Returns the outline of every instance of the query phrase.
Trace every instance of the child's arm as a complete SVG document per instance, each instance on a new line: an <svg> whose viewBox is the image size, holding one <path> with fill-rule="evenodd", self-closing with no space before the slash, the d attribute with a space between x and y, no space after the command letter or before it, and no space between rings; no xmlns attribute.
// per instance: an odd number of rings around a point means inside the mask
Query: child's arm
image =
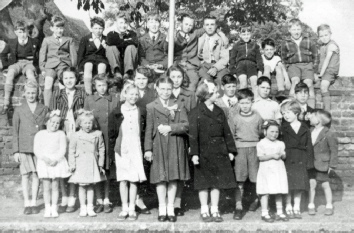
<svg viewBox="0 0 354 233"><path fill-rule="evenodd" d="M48 46L46 38L45 38L42 43L42 44L39 54L39 66L41 71L44 72L45 70L45 66L47 59Z"/></svg>
<svg viewBox="0 0 354 233"><path fill-rule="evenodd" d="M234 138L231 131L229 126L228 121L224 113L223 114L223 123L224 137L228 151L228 153L236 154L237 152L237 151Z"/></svg>
<svg viewBox="0 0 354 233"><path fill-rule="evenodd" d="M146 120L145 137L144 146L145 154L144 156L146 160L151 161L152 159L153 141L154 127L154 123L153 108L149 106L147 106L147 116Z"/></svg>
<svg viewBox="0 0 354 233"><path fill-rule="evenodd" d="M260 52L260 48L258 44L257 43L255 47L256 51L256 60L258 73L258 77L260 77L264 72L264 66L263 59Z"/></svg>
<svg viewBox="0 0 354 233"><path fill-rule="evenodd" d="M237 50L237 44L236 42L231 50L230 55L229 67L230 69L230 74L234 75L235 73L236 75L236 60L238 51Z"/></svg>
<svg viewBox="0 0 354 233"><path fill-rule="evenodd" d="M75 156L76 158L76 153L77 139L75 133L74 133L70 139L69 146L69 153L68 158L69 166L72 172L73 171L74 171L76 167L76 161Z"/></svg>
<svg viewBox="0 0 354 233"><path fill-rule="evenodd" d="M140 39L139 38L138 52L140 60L140 64L143 66L145 66L149 64L149 63L146 59L146 51L144 47L144 42Z"/></svg>
<svg viewBox="0 0 354 233"><path fill-rule="evenodd" d="M306 130L308 131L306 135L307 137L306 147L307 155L308 156L307 159L307 169L315 168L314 167L314 150L312 142L311 134L310 130Z"/></svg>
<svg viewBox="0 0 354 233"><path fill-rule="evenodd" d="M332 132L330 131L327 136L327 140L329 148L330 153L330 157L329 166L330 168L334 168L337 166L338 162L338 141L336 135Z"/></svg>
<svg viewBox="0 0 354 233"><path fill-rule="evenodd" d="M322 77L324 74L327 68L331 58L333 54L334 53L338 51L338 47L334 44L330 44L328 47L327 51L327 55L326 56L319 74L319 77Z"/></svg>
<svg viewBox="0 0 354 233"><path fill-rule="evenodd" d="M77 53L75 47L75 45L73 39L70 39L70 53L71 63L72 67L76 67L77 63Z"/></svg>
<svg viewBox="0 0 354 233"><path fill-rule="evenodd" d="M169 125L171 128L171 135L176 135L187 134L188 132L189 125L186 108L185 109L184 104L180 109L180 120L179 122L173 123Z"/></svg>
<svg viewBox="0 0 354 233"><path fill-rule="evenodd" d="M257 156L261 162L272 160L277 160L279 159L281 155L277 154L266 154L266 152L261 142L259 142L256 147L257 149Z"/></svg>
<svg viewBox="0 0 354 233"><path fill-rule="evenodd" d="M80 64L82 60L83 60L86 53L86 46L85 37L83 37L80 41L79 48L77 54L77 63Z"/></svg>
<svg viewBox="0 0 354 233"><path fill-rule="evenodd" d="M291 82L289 76L285 67L282 62L280 62L276 65L279 66L282 72L285 84L286 89L290 89L291 87Z"/></svg>
<svg viewBox="0 0 354 233"><path fill-rule="evenodd" d="M65 159L65 155L67 150L67 139L65 133L62 131L60 131L59 136L59 149L57 153L57 162L61 161L61 160Z"/></svg>
<svg viewBox="0 0 354 233"><path fill-rule="evenodd" d="M102 168L104 166L105 156L105 148L103 136L101 131L99 131L99 136L98 147L99 159L98 163L100 168Z"/></svg>

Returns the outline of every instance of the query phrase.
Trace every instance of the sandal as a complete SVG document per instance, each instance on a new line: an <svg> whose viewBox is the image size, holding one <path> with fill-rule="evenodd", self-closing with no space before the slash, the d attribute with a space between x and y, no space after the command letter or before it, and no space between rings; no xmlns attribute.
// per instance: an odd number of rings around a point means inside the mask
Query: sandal
<svg viewBox="0 0 354 233"><path fill-rule="evenodd" d="M294 219L295 218L293 210L286 210L286 215L287 215L289 219Z"/></svg>
<svg viewBox="0 0 354 233"><path fill-rule="evenodd" d="M128 217L128 212L127 211L124 211L120 212L120 213L118 217L118 220L121 220L119 221L124 220Z"/></svg>
<svg viewBox="0 0 354 233"><path fill-rule="evenodd" d="M282 221L286 222L290 220L289 219L286 215L282 213L283 214L276 214L275 216L275 220L278 221Z"/></svg>
<svg viewBox="0 0 354 233"><path fill-rule="evenodd" d="M130 211L129 214L128 220L133 221L137 220L137 215L135 211Z"/></svg>
<svg viewBox="0 0 354 233"><path fill-rule="evenodd" d="M274 222L274 219L269 216L271 215L268 214L266 215L261 217L262 220L266 222L270 223Z"/></svg>
<svg viewBox="0 0 354 233"><path fill-rule="evenodd" d="M302 219L301 213L300 210L294 210L294 218L298 219Z"/></svg>
<svg viewBox="0 0 354 233"><path fill-rule="evenodd" d="M203 222L209 222L213 221L213 220L208 213L203 213L200 215Z"/></svg>

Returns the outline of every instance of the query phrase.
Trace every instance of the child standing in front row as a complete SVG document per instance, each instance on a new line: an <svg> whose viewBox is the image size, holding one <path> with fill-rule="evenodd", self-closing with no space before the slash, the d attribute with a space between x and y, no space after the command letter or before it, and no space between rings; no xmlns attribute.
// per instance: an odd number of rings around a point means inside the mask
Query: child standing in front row
<svg viewBox="0 0 354 233"><path fill-rule="evenodd" d="M310 115L310 119L311 125L315 127L312 131L311 135L312 137L312 142L314 146L314 169L309 170L310 183L309 206L308 204L309 214L314 216L316 212L314 203L315 193L317 182L321 182L324 192L326 199L326 206L325 215L333 215L332 193L329 181L330 181L329 175L331 171L335 168L338 162L337 158L338 152L338 143L337 138L332 130L327 127L331 122L331 115L329 112L322 110L315 110L315 112Z"/></svg>
<svg viewBox="0 0 354 233"><path fill-rule="evenodd" d="M80 215L80 217L84 217L88 215L92 217L97 216L93 208L94 188L94 184L106 180L104 169L105 149L103 137L101 131L95 130L93 128L95 120L94 116L91 111L79 110L76 125L81 128L71 136L69 147L69 164L70 168L73 173L69 180L69 183L74 183L79 185ZM86 197L87 199L87 206L86 203Z"/></svg>
<svg viewBox="0 0 354 233"><path fill-rule="evenodd" d="M275 120L264 121L263 127L265 138L260 141L257 145L257 155L260 161L260 163L257 178L257 194L261 196L262 216L262 220L273 223L274 219L270 217L268 210L268 203L269 195L276 195L276 207L277 211L276 216L276 220L288 221L288 217L283 212L282 199L282 195L288 193L288 182L285 167L283 160L286 158L285 149L285 144L281 141L277 140L279 133L280 126Z"/></svg>
<svg viewBox="0 0 354 233"><path fill-rule="evenodd" d="M67 146L67 142L65 133L59 129L61 122L60 112L58 109L47 114L47 129L37 133L34 139L34 152L38 160L37 167L38 177L43 180L43 194L45 205L45 210L44 217L58 217L57 206L59 195L59 178L66 178L71 175L67 161L65 157Z"/></svg>
<svg viewBox="0 0 354 233"><path fill-rule="evenodd" d="M308 169L314 168L314 154L310 131L306 124L299 121L298 117L301 112L300 104L295 100L283 103L281 107L281 111L288 124L283 124L281 130L286 149L286 156L285 165L287 173L289 188L289 193L287 196L286 212L289 218L294 218L301 219L300 205L302 193L309 189ZM292 205L292 200L294 201L294 205Z"/></svg>

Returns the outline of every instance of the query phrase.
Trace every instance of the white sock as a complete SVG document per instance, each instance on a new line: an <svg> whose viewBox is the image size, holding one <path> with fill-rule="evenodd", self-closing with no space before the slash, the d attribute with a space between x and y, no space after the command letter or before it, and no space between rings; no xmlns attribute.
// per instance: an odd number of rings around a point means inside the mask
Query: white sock
<svg viewBox="0 0 354 233"><path fill-rule="evenodd" d="M34 206L33 207L37 205L36 203L36 199L32 199L31 204L30 206Z"/></svg>
<svg viewBox="0 0 354 233"><path fill-rule="evenodd" d="M76 198L72 196L71 195L68 199L68 206L74 206L76 201Z"/></svg>
<svg viewBox="0 0 354 233"><path fill-rule="evenodd" d="M262 210L262 216L267 216L268 214L268 210Z"/></svg>
<svg viewBox="0 0 354 233"><path fill-rule="evenodd" d="M326 208L328 208L333 209L333 205L329 203L327 205L326 203Z"/></svg>
<svg viewBox="0 0 354 233"><path fill-rule="evenodd" d="M180 197L176 197L174 203L174 207L177 208L181 208L181 198Z"/></svg>
<svg viewBox="0 0 354 233"><path fill-rule="evenodd" d="M128 212L129 211L129 207L128 204L122 204L122 211Z"/></svg>
<svg viewBox="0 0 354 233"><path fill-rule="evenodd" d="M63 196L61 200L61 206L67 206L68 204L68 197L67 196Z"/></svg>
<svg viewBox="0 0 354 233"><path fill-rule="evenodd" d="M210 210L211 214L218 212L218 206L211 206Z"/></svg>
<svg viewBox="0 0 354 233"><path fill-rule="evenodd" d="M25 207L30 207L31 206L31 202L29 200L25 200L24 203Z"/></svg>
<svg viewBox="0 0 354 233"><path fill-rule="evenodd" d="M168 204L167 207L167 214L170 216L174 216L175 215L174 212L174 204Z"/></svg>
<svg viewBox="0 0 354 233"><path fill-rule="evenodd" d="M308 206L309 209L314 209L315 207L314 203L309 203Z"/></svg>
<svg viewBox="0 0 354 233"><path fill-rule="evenodd" d="M164 204L160 204L159 207L159 215L166 215L166 205Z"/></svg>
<svg viewBox="0 0 354 233"><path fill-rule="evenodd" d="M51 209L55 211L57 211L57 205L51 205Z"/></svg>
<svg viewBox="0 0 354 233"><path fill-rule="evenodd" d="M202 205L201 208L201 214L204 214L205 213L209 214L209 206L207 205Z"/></svg>
<svg viewBox="0 0 354 233"><path fill-rule="evenodd" d="M129 212L135 212L135 203L134 202L130 202L129 205Z"/></svg>
<svg viewBox="0 0 354 233"><path fill-rule="evenodd" d="M51 205L49 204L45 204L45 210L50 210L51 209Z"/></svg>
<svg viewBox="0 0 354 233"><path fill-rule="evenodd" d="M97 199L97 204L102 205L103 204L103 200L101 199Z"/></svg>
<svg viewBox="0 0 354 233"><path fill-rule="evenodd" d="M136 203L135 204L141 209L145 209L146 207L146 206L141 198L137 196Z"/></svg>
<svg viewBox="0 0 354 233"><path fill-rule="evenodd" d="M111 204L111 203L108 198L105 198L103 201L104 206L105 205L107 205Z"/></svg>

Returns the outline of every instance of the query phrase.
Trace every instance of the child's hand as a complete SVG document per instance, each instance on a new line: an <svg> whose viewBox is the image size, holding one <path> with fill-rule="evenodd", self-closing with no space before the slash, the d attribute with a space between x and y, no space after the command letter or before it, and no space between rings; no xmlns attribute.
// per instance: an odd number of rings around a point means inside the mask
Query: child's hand
<svg viewBox="0 0 354 233"><path fill-rule="evenodd" d="M45 76L45 71L42 71L41 73L44 78Z"/></svg>
<svg viewBox="0 0 354 233"><path fill-rule="evenodd" d="M103 175L105 175L105 170L101 167L99 167L100 173Z"/></svg>
<svg viewBox="0 0 354 233"><path fill-rule="evenodd" d="M75 171L75 167L70 167L69 170L69 172L73 173Z"/></svg>
<svg viewBox="0 0 354 233"><path fill-rule="evenodd" d="M20 159L20 154L19 153L15 153L14 156L14 158L15 162L20 163L21 162Z"/></svg>
<svg viewBox="0 0 354 233"><path fill-rule="evenodd" d="M273 157L275 160L279 160L281 156L280 154L274 154Z"/></svg>
<svg viewBox="0 0 354 233"><path fill-rule="evenodd" d="M169 132L171 131L171 127L168 125L160 125L159 124L158 129L161 135L162 134L164 136L168 136Z"/></svg>
<svg viewBox="0 0 354 233"><path fill-rule="evenodd" d="M195 154L192 158L192 161L194 165L199 165L199 157L196 155Z"/></svg>
<svg viewBox="0 0 354 233"><path fill-rule="evenodd" d="M144 157L148 162L152 162L153 158L152 160L152 152L151 151L147 151L146 153L145 151Z"/></svg>
<svg viewBox="0 0 354 233"><path fill-rule="evenodd" d="M314 82L316 83L320 80L319 76L320 77L319 75L315 73L314 76Z"/></svg>
<svg viewBox="0 0 354 233"><path fill-rule="evenodd" d="M209 75L214 77L214 75L215 77L217 73L217 69L215 67L211 67L213 68L210 68L207 72Z"/></svg>
<svg viewBox="0 0 354 233"><path fill-rule="evenodd" d="M235 156L231 153L229 153L229 157L230 161L233 161Z"/></svg>

